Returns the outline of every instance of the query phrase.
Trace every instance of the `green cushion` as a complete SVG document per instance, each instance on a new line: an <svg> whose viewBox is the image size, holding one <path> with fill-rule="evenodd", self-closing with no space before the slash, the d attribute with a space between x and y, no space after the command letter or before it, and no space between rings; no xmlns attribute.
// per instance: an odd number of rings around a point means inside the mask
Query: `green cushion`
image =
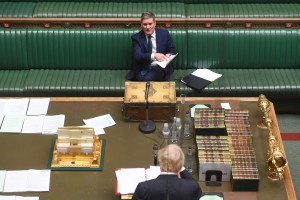
<svg viewBox="0 0 300 200"><path fill-rule="evenodd" d="M186 16L190 18L231 18L273 18L284 17L288 18L293 17L300 17L300 4L186 4Z"/></svg>
<svg viewBox="0 0 300 200"><path fill-rule="evenodd" d="M210 3L222 3L220 4L227 3L241 3L239 4L247 3L245 4L254 3L299 3L299 1L297 0L225 0L227 1L221 0L174 0L176 1L168 0L153 0L150 2L174 2L193 3L197 3L201 4ZM107 2L109 1L107 0L46 0L49 2ZM118 2L122 3L133 2L149 2L145 0L110 0L109 2ZM41 0L23 0L21 1L28 2L41 2ZM17 2L21 0L19 0L10 0L12 2ZM3 2L8 1L8 0L0 0L0 2Z"/></svg>
<svg viewBox="0 0 300 200"><path fill-rule="evenodd" d="M217 96L224 97L241 96L248 97L253 96L257 97L260 94L265 94L267 97L276 99L281 98L299 98L300 94L299 88L300 82L300 69L272 69L274 70L266 69L213 69L213 71L222 74L223 76L212 83L203 90L199 91L192 90L182 83L178 81L176 82L176 86L177 94L182 94L180 93L188 94L188 96L208 96L213 97ZM184 76L194 71L195 70L176 70L174 74L173 79L178 80L177 78Z"/></svg>
<svg viewBox="0 0 300 200"><path fill-rule="evenodd" d="M124 3L116 2L39 2L34 10L33 17L56 17L60 18L69 17L91 17L110 18L108 17L117 18L139 18L142 12L146 10L150 10L154 12L157 17L171 17L175 18L180 17L185 17L185 9L183 3L167 2L157 3L159 2L143 3L132 3L128 2Z"/></svg>
<svg viewBox="0 0 300 200"><path fill-rule="evenodd" d="M138 30L132 29L99 29L93 28L89 29L81 28L68 29L58 28L47 29L39 28L28 29L28 64L30 69L108 69L112 70L123 69L130 69L132 65L132 61L131 40L130 36Z"/></svg>
<svg viewBox="0 0 300 200"><path fill-rule="evenodd" d="M1 2L0 5L0 17L3 18L18 17L22 17L27 18L32 17L33 10L36 3L32 2Z"/></svg>
<svg viewBox="0 0 300 200"><path fill-rule="evenodd" d="M12 28L8 28L10 29L0 29L0 69L8 69L12 70L21 69L27 69L27 52L26 29Z"/></svg>
<svg viewBox="0 0 300 200"><path fill-rule="evenodd" d="M20 96L24 96L23 89L24 91L25 81L26 79L29 71L27 70L0 70L0 96L16 97Z"/></svg>
<svg viewBox="0 0 300 200"><path fill-rule="evenodd" d="M127 72L126 70L62 70L30 70L27 81L25 91L26 96L78 96L80 97L85 96L124 96L124 90L125 76Z"/></svg>
<svg viewBox="0 0 300 200"><path fill-rule="evenodd" d="M255 68L273 69L288 68L300 68L300 34L299 29L231 29L214 28L210 29L192 29L188 30L188 64L189 68L234 68L238 69Z"/></svg>

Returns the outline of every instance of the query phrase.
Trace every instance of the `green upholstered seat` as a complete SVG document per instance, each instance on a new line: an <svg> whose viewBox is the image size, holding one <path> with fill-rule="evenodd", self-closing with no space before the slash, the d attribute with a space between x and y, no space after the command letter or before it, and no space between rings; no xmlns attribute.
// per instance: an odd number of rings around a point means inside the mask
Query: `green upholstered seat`
<svg viewBox="0 0 300 200"><path fill-rule="evenodd" d="M234 2L221 3L217 0L208 2L202 1L192 1L186 0L186 2L174 1L167 1L159 2L152 1L151 3L138 1L134 2L110 1L111 2L99 1L94 2L92 1L55 1L35 2L17 1L9 2L0 2L0 17L6 18L13 17L36 18L139 18L141 13L146 10L150 10L154 12L158 18L243 18L273 18L282 17L291 18L300 16L300 5L297 1L289 3L274 0L273 2L260 2L256 1L250 2Z"/></svg>
<svg viewBox="0 0 300 200"><path fill-rule="evenodd" d="M221 69L211 69L215 72L222 74L222 77L217 80L211 84L201 91L196 91L192 89L188 88L182 83L178 81L176 82L176 86L177 94L182 94L180 93L188 94L188 96L207 96L212 97L217 96L224 97L241 96L248 97L252 96L256 97L260 94L264 94L268 97L274 99L295 98L299 98L300 94L299 86L300 82L300 69L231 69ZM176 70L173 77L175 81L184 76L194 71L195 70Z"/></svg>
<svg viewBox="0 0 300 200"><path fill-rule="evenodd" d="M131 35L138 30L132 29L99 29L93 28L89 29L81 28L68 29L60 28L47 29L39 28L27 30L28 38L27 36L28 48L28 64L30 69L100 69L102 70L107 69L111 70L124 69L128 69L132 66Z"/></svg>
<svg viewBox="0 0 300 200"><path fill-rule="evenodd" d="M124 87L125 77L127 70L75 70L53 69L54 70L43 69L39 70L37 69L35 70L30 70L25 88L26 92L26 96L76 96L80 97L85 96L124 96Z"/></svg>
<svg viewBox="0 0 300 200"><path fill-rule="evenodd" d="M27 69L27 43L26 39L27 34L26 29L16 28L18 29L0 29L0 70L4 70L7 69L11 70L20 69Z"/></svg>
<svg viewBox="0 0 300 200"><path fill-rule="evenodd" d="M0 29L0 96L124 96L124 90L125 76L132 65L131 35L139 31L139 29L103 28L19 28L11 28L7 29ZM169 29L179 54L174 63L175 72L171 78L176 81L177 94L184 93L190 96L258 96L261 92L271 98L299 98L300 88L300 32L298 28L272 28L264 29L254 28L250 29L242 28L175 28ZM200 92L191 89L177 80L199 68L209 68L223 76Z"/></svg>
<svg viewBox="0 0 300 200"><path fill-rule="evenodd" d="M271 28L258 29L248 29L244 28L240 29L236 28L213 28L211 29L190 29L187 31L188 43L187 45L188 49L188 68L209 68L216 69L220 68L237 69L300 69L300 34L299 29Z"/></svg>
<svg viewBox="0 0 300 200"><path fill-rule="evenodd" d="M227 1L221 0L172 0L153 0L150 2L173 2L188 3L186 4L193 3L197 3L201 4L210 3L222 3L220 4L227 3L237 3L241 4L246 3L244 4L255 3L299 3L299 1L297 0L225 0ZM119 3L133 2L137 3L138 2L149 2L145 0L109 0L111 1L105 0L46 0L49 2L121 2ZM26 2L41 2L41 0L10 0L10 2L21 2L19 1ZM7 0L0 0L0 2L5 2L9 0Z"/></svg>
<svg viewBox="0 0 300 200"><path fill-rule="evenodd" d="M5 97L11 97L26 96L24 93L24 88L27 76L29 72L29 70L0 70L0 96Z"/></svg>
<svg viewBox="0 0 300 200"><path fill-rule="evenodd" d="M63 18L65 17L78 18L82 17L87 18L92 18L96 17L103 18L139 18L142 12L147 10L151 10L155 13L156 17L179 18L185 17L185 9L183 3L169 2L134 2L136 3L128 2L39 2L36 6L32 17L46 17Z"/></svg>
<svg viewBox="0 0 300 200"><path fill-rule="evenodd" d="M300 15L300 3L288 4L279 3L277 4L185 4L186 10L186 17L191 18L278 18L282 17L286 18L299 17Z"/></svg>
<svg viewBox="0 0 300 200"><path fill-rule="evenodd" d="M36 3L34 2L0 2L0 18L4 18L17 17L29 18L32 17L33 11Z"/></svg>

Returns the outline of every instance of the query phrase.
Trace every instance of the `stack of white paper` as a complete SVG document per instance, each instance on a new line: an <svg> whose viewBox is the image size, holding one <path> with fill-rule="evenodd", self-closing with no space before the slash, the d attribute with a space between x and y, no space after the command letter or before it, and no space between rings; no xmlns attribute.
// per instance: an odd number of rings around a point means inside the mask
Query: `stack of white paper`
<svg viewBox="0 0 300 200"><path fill-rule="evenodd" d="M47 114L48 106L49 106L50 98L22 98L18 99L0 99L0 132L5 132L12 133L10 132L18 133L22 132L23 133L42 133L43 131L46 133L56 133L58 127L54 127L53 120L50 120L50 124L44 124L45 115ZM58 116L56 121L57 126L60 126L64 124L64 117ZM49 118L55 118L54 116ZM50 130L48 129L51 125Z"/></svg>
<svg viewBox="0 0 300 200"><path fill-rule="evenodd" d="M11 196L6 196L0 195L0 200L39 200L39 197L30 197L16 196L15 195Z"/></svg>
<svg viewBox="0 0 300 200"><path fill-rule="evenodd" d="M198 69L196 70L191 74L198 77L209 81L212 82L221 77L223 75L214 72L208 69Z"/></svg>
<svg viewBox="0 0 300 200"><path fill-rule="evenodd" d="M12 171L6 171L5 175L5 179L4 183L3 192L19 192L34 191L36 192L49 191L50 181L50 170L16 170Z"/></svg>
<svg viewBox="0 0 300 200"><path fill-rule="evenodd" d="M117 182L118 186L118 190L117 192L121 194L133 194L137 186L140 182L157 178L159 175L161 171L159 166L149 166L151 167L147 169L143 168L124 168L117 170L116 171Z"/></svg>
<svg viewBox="0 0 300 200"><path fill-rule="evenodd" d="M46 115L48 110L50 99L51 98L32 98L31 100L30 98L29 107L28 105L27 115Z"/></svg>
<svg viewBox="0 0 300 200"><path fill-rule="evenodd" d="M1 127L0 132L9 132L20 133L22 129L23 124L25 117L25 115L21 114L6 114L4 117Z"/></svg>

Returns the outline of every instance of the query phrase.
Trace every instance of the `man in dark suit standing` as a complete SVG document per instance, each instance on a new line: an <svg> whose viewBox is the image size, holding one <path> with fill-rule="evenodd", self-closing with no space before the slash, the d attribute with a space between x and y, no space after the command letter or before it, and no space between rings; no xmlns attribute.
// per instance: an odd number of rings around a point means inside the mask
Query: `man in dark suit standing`
<svg viewBox="0 0 300 200"><path fill-rule="evenodd" d="M173 71L173 67L170 65L165 68L162 68L156 64L154 64L154 61L162 61L167 59L173 54L177 54L170 35L168 31L164 29L155 28L156 26L155 15L151 12L147 11L141 14L141 26L142 30L132 36L133 52L134 57L133 60L133 69L126 75L126 79L130 80L143 81L168 81Z"/></svg>
<svg viewBox="0 0 300 200"><path fill-rule="evenodd" d="M180 147L174 144L170 144L162 149L158 152L158 158L161 170L161 174L155 179L139 183L133 195L132 200L197 200L201 197L202 191L197 181L193 179L192 175L183 167L184 163L184 155Z"/></svg>

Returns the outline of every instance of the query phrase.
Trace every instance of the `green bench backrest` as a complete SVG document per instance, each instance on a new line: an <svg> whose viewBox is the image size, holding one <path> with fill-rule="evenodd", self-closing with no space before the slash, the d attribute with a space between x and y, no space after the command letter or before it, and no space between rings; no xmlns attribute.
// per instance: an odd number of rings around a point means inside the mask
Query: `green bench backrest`
<svg viewBox="0 0 300 200"><path fill-rule="evenodd" d="M299 0L172 0L152 0L151 2L173 2L192 3L218 3L222 4L227 3L237 3L241 4L252 3L299 3ZM119 2L123 3L130 2L136 2L134 3L141 2L148 2L150 1L144 0L46 0L46 2ZM41 2L41 0L10 0L10 2ZM4 2L9 0L0 0L0 2Z"/></svg>
<svg viewBox="0 0 300 200"><path fill-rule="evenodd" d="M180 18L185 17L185 9L183 3L165 2L152 2L150 3L146 2L142 3L140 2L136 3L132 3L106 2L101 3L97 2L39 2L34 10L33 17L85 17L116 18L139 18L142 12L148 10L153 11L156 15L156 17L178 17Z"/></svg>
<svg viewBox="0 0 300 200"><path fill-rule="evenodd" d="M24 29L0 29L0 70L11 69L27 69L27 59L26 30Z"/></svg>
<svg viewBox="0 0 300 200"><path fill-rule="evenodd" d="M130 36L136 31L131 29L83 29L85 28L71 29L54 28L52 29L28 29L28 56L29 68L34 68L39 69L43 68L48 69L129 69L132 62L131 40Z"/></svg>
<svg viewBox="0 0 300 200"><path fill-rule="evenodd" d="M270 18L275 17L273 18L282 17L286 18L295 17L300 17L300 3L278 3L276 4L185 4L186 17L191 18Z"/></svg>
<svg viewBox="0 0 300 200"><path fill-rule="evenodd" d="M300 68L300 29L229 29L215 29L192 29L188 30L188 68L236 68L238 69L245 68Z"/></svg>
<svg viewBox="0 0 300 200"><path fill-rule="evenodd" d="M79 28L70 29L56 28L45 29L45 28L12 28L8 29L0 29L0 69L88 69L127 70L132 67L132 58L131 35L139 31L139 29L100 29L93 28L89 29ZM174 29L169 29L172 36L176 49L179 54L174 63L176 69L213 68L235 68L239 69L246 68L300 68L300 29L250 29L216 28L206 29L202 28L180 29Z"/></svg>
<svg viewBox="0 0 300 200"><path fill-rule="evenodd" d="M45 69L131 69L132 65L132 50L131 35L138 32L140 29L86 29L82 28L74 29L44 29L28 29L28 62L29 68L38 69L44 68ZM178 65L186 65L186 55L187 49L186 45L187 41L186 36L186 30L182 29L171 29L170 32L172 34L175 46L178 46L179 55L176 64Z"/></svg>
<svg viewBox="0 0 300 200"><path fill-rule="evenodd" d="M146 10L150 10L154 12L157 18L225 18L244 18L249 17L260 18L264 17L268 18L273 17L275 18L280 17L290 18L288 17L300 17L300 3L287 3L265 4L260 4L256 3L250 4L238 4L228 3L224 4L208 3L205 4L201 3L185 4L182 2L104 2L47 2L0 2L0 17L7 18L7 17L42 18L50 17L51 18L139 18L142 12Z"/></svg>

